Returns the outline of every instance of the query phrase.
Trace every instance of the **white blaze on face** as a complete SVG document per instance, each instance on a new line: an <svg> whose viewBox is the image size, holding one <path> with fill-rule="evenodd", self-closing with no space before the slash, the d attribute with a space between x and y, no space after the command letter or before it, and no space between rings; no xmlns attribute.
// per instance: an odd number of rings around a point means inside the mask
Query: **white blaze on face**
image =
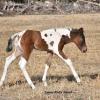
<svg viewBox="0 0 100 100"><path fill-rule="evenodd" d="M41 34L42 40L43 38L46 42L48 46L48 49L54 51L56 54L58 51L58 46L60 41L62 37L62 35L68 36L70 39L70 30L66 28L58 28L54 29L50 29L41 31ZM51 44L52 42L52 46Z"/></svg>

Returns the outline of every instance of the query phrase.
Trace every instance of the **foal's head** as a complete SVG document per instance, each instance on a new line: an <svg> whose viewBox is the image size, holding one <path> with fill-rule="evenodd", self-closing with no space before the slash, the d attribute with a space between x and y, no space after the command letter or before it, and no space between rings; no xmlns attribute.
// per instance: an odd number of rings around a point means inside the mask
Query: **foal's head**
<svg viewBox="0 0 100 100"><path fill-rule="evenodd" d="M87 48L85 40L84 32L83 28L79 28L81 29L72 29L71 34L72 43L73 41L81 51L81 52L85 53L87 50Z"/></svg>

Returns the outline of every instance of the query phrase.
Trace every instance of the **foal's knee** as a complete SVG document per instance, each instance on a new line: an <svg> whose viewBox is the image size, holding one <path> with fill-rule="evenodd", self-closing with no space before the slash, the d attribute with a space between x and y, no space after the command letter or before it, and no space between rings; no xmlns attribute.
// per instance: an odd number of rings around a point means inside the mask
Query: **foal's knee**
<svg viewBox="0 0 100 100"><path fill-rule="evenodd" d="M10 55L12 56L8 56L6 59L6 64L8 65L16 58L15 55Z"/></svg>

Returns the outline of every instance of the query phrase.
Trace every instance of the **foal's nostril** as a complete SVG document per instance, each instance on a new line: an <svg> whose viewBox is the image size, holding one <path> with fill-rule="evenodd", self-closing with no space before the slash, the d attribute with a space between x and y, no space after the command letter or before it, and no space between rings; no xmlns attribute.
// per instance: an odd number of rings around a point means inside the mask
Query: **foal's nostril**
<svg viewBox="0 0 100 100"><path fill-rule="evenodd" d="M87 52L85 51L87 50L83 50L83 53Z"/></svg>
<svg viewBox="0 0 100 100"><path fill-rule="evenodd" d="M87 52L87 49L86 49L82 51L85 52L83 53Z"/></svg>

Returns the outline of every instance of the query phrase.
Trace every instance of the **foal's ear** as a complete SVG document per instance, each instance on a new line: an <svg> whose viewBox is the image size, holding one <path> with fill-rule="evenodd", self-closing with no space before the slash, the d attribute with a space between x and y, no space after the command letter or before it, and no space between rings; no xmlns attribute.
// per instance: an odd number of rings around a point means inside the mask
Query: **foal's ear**
<svg viewBox="0 0 100 100"><path fill-rule="evenodd" d="M83 32L83 28L82 27L78 29L80 30L78 31Z"/></svg>

